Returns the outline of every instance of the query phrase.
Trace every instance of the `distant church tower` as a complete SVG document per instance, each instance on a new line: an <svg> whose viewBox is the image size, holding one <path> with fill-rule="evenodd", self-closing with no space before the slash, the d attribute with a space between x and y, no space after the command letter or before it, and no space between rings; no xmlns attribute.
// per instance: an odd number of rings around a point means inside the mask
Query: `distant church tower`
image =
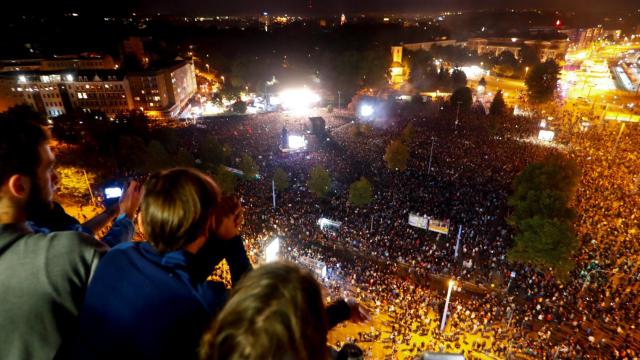
<svg viewBox="0 0 640 360"><path fill-rule="evenodd" d="M402 46L391 46L392 56L392 63L390 68L391 78L391 83L395 85L400 84L406 81L406 76L404 66L402 62L402 58L403 48Z"/></svg>

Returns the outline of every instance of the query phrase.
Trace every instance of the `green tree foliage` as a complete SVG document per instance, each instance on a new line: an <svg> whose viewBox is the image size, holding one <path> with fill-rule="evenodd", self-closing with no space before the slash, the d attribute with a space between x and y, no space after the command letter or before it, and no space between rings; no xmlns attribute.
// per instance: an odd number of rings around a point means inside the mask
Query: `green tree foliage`
<svg viewBox="0 0 640 360"><path fill-rule="evenodd" d="M452 83L453 85L453 89L458 89L466 86L467 84L467 77L465 72L457 68L452 71L451 76Z"/></svg>
<svg viewBox="0 0 640 360"><path fill-rule="evenodd" d="M529 71L526 77L525 81L530 99L536 102L543 102L551 100L553 98L557 85L560 69L557 63L553 60L547 60L546 62L535 65Z"/></svg>
<svg viewBox="0 0 640 360"><path fill-rule="evenodd" d="M63 142L71 144L79 144L83 139L82 135L83 133L82 118L73 113L66 113L52 119L53 124L51 132L56 139Z"/></svg>
<svg viewBox="0 0 640 360"><path fill-rule="evenodd" d="M401 136L401 140L406 143L410 143L413 138L414 138L415 134L415 128L413 125L413 123L409 123L403 130Z"/></svg>
<svg viewBox="0 0 640 360"><path fill-rule="evenodd" d="M214 180L220 188L223 194L230 195L234 194L237 182L237 177L223 166L219 165L213 175Z"/></svg>
<svg viewBox="0 0 640 360"><path fill-rule="evenodd" d="M506 114L506 105L503 97L502 90L498 90L495 95L493 100L490 106L489 113L492 115L500 116Z"/></svg>
<svg viewBox="0 0 640 360"><path fill-rule="evenodd" d="M429 52L422 50L407 52L407 56L409 68L409 82L417 89L421 91L432 89L438 79L438 70L433 61L434 61L433 57Z"/></svg>
<svg viewBox="0 0 640 360"><path fill-rule="evenodd" d="M174 160L174 164L177 166L186 167L193 167L195 163L195 160L192 154L184 149L180 149L175 156Z"/></svg>
<svg viewBox="0 0 640 360"><path fill-rule="evenodd" d="M251 156L247 154L243 154L239 164L239 168L244 174L243 176L245 180L255 180L257 174L259 170L258 166L255 161Z"/></svg>
<svg viewBox="0 0 640 360"><path fill-rule="evenodd" d="M240 100L239 100L232 104L232 108L233 112L240 114L242 114L246 113L247 110L247 106L245 102Z"/></svg>
<svg viewBox="0 0 640 360"><path fill-rule="evenodd" d="M495 71L502 76L508 77L512 77L516 72L519 66L518 61L513 53L509 51L502 51L498 56L494 70Z"/></svg>
<svg viewBox="0 0 640 360"><path fill-rule="evenodd" d="M199 144L198 155L199 153L200 158L204 165L210 168L215 168L219 165L223 163L226 157L225 149L213 136L207 135Z"/></svg>
<svg viewBox="0 0 640 360"><path fill-rule="evenodd" d="M38 112L32 107L26 104L20 104L11 107L4 112L0 114L0 121L3 121L7 119L12 119L26 121L30 121L35 122L41 125L47 125L47 121L45 116Z"/></svg>
<svg viewBox="0 0 640 360"><path fill-rule="evenodd" d="M508 251L508 260L513 261L530 263L544 271L550 268L558 278L565 278L574 265L572 257L578 247L578 243L573 232L572 226L576 213L569 205L574 196L580 172L575 161L565 158L557 153L545 158L542 162L530 164L514 179L514 193L508 198L508 204L514 209L508 221L516 231L513 247Z"/></svg>
<svg viewBox="0 0 640 360"><path fill-rule="evenodd" d="M389 169L394 170L404 171L407 167L407 163L409 158L409 150L407 146L399 140L394 140L387 145L384 157L383 157Z"/></svg>
<svg viewBox="0 0 640 360"><path fill-rule="evenodd" d="M349 202L358 207L367 205L371 202L373 198L373 194L372 187L369 181L366 178L362 177L357 181L356 181L350 185L349 190Z"/></svg>
<svg viewBox="0 0 640 360"><path fill-rule="evenodd" d="M127 136L123 135L116 139L115 158L120 169L125 169L130 171L134 171L145 167L145 164L148 159L147 152L147 148L143 140L137 136Z"/></svg>
<svg viewBox="0 0 640 360"><path fill-rule="evenodd" d="M289 186L289 177L287 173L282 169L280 168L276 168L273 178L275 185L276 190L279 192L286 190Z"/></svg>
<svg viewBox="0 0 640 360"><path fill-rule="evenodd" d="M460 109L459 107L460 112L467 112L471 109L472 101L472 93L470 87L463 87L454 91L450 99L450 103L453 109L457 111L458 103L460 103Z"/></svg>
<svg viewBox="0 0 640 360"><path fill-rule="evenodd" d="M168 153L164 147L160 142L154 140L149 143L147 147L146 154L146 162L145 162L147 171L151 172L155 172L166 168L171 166L172 162L170 157Z"/></svg>
<svg viewBox="0 0 640 360"><path fill-rule="evenodd" d="M331 183L331 179L327 170L318 165L313 167L310 173L308 184L309 190L317 196L319 197L323 197L329 192Z"/></svg>

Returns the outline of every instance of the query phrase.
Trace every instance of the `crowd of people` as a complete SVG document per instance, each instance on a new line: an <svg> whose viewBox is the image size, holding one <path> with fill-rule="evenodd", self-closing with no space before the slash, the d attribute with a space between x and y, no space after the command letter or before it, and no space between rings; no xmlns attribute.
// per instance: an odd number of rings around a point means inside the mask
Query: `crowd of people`
<svg viewBox="0 0 640 360"><path fill-rule="evenodd" d="M531 118L506 116L487 118L479 114L464 115L454 124L455 112L431 112L413 104L388 106L388 116L371 121L365 132L357 130L361 125L348 111L320 112L326 123L327 134L309 135L308 114L278 113L201 120L204 126L188 128L180 146L194 154L201 131L208 133L229 147L228 166L237 167L243 154L249 154L258 163L260 179L240 181L236 193L242 200L233 209L244 208L242 234L246 255L239 240L227 266L219 266L212 275L234 287L249 263L237 264L238 256L255 265L264 262L265 248L275 237L281 239L280 257L316 271L309 263L326 265L326 274L319 271L325 303L352 297L368 307L378 320L368 328L360 328L339 342L358 345L371 358L411 359L426 351L464 352L468 358L509 358L516 355L550 359L604 358L635 359L640 351L638 337L639 301L636 296L640 276L637 261L640 248L637 213L640 190L640 159L635 152L639 130L630 126L622 137L611 124L596 124L581 131L559 132L555 145L533 141L540 124ZM575 257L576 266L567 280L561 281L548 272L523 264L511 263L505 258L514 232L507 222L509 211L507 201L514 177L528 165L560 150L576 160L583 171L573 205L579 214L574 227L581 246ZM109 344L121 342L124 334L112 331L124 322L140 319L116 304L112 283L133 282L121 289L122 296L137 309L145 309L145 299L157 296L152 290L139 297L138 292L153 274L163 281L164 270L196 287L196 302L206 303L201 312L212 316L223 306L217 289L200 289L188 265L193 259L188 255L165 256L178 248L197 253L202 246L200 234L191 234L187 242L176 244L150 241L150 245L117 245L133 237L130 230L108 244L120 250L103 254L108 250L94 243L95 258L113 259L100 264L80 317L84 348L76 346L76 351L128 352ZM383 157L387 143L401 137L410 149L410 157L405 171L388 170ZM348 186L363 176L373 185L372 203L359 208L348 202ZM306 185L313 166L326 168L331 177L331 191L323 199L312 194ZM409 213L449 221L447 235L408 225ZM284 127L290 135L305 135L309 141L307 150L282 153L281 135ZM445 330L439 331L448 280L456 281ZM274 194L271 180L278 167L288 173L289 187ZM144 349L158 351L143 330L124 337L145 345ZM131 229L134 216L130 203L117 219ZM143 208L143 226L152 226L161 220L146 219L154 207ZM194 348L194 333L181 332L177 336ZM147 261L115 276L107 267L120 268ZM318 224L320 217L341 223L337 227L323 227ZM216 329L209 339L210 351L216 352ZM96 264L90 262L85 274L93 276ZM189 330L202 333L206 321ZM458 230L461 234L459 251L455 251ZM73 230L93 234L73 223ZM81 311L76 300L70 313ZM131 329L154 327L135 323ZM556 114L556 122L572 115ZM44 220L31 218L34 228ZM161 272L148 270L161 263ZM154 230L145 227L147 239ZM208 259L206 269L216 261Z"/></svg>
<svg viewBox="0 0 640 360"><path fill-rule="evenodd" d="M433 117L421 116L420 111L397 109L383 120L375 121L368 132L356 133L354 118L344 113L323 114L330 134L302 153L282 155L277 147L283 126L291 133L303 133L307 119L304 115L276 113L251 116L241 120L211 121L207 129L231 146L236 157L245 152L257 159L264 181L241 184L240 192L248 209L246 229L253 261L261 261L265 245L277 236L284 240L284 256L294 261L301 257L321 260L329 269L325 285L334 296L346 293L363 298L376 310L388 314L392 305L394 318L376 341L385 342L392 338L400 343L387 350L392 355L406 339L404 350L410 357L423 350L460 349L466 334L476 334L488 340L462 347L498 357L525 352L534 357L561 358L592 357L633 358L637 352L638 301L634 297L638 279L636 209L638 182L632 169L639 164L633 151L635 128L621 140L615 161L611 163L611 147L616 131L604 125L564 138L553 146L535 141L539 122L522 117L510 117L487 126L481 116L465 116L454 130L451 113ZM521 264L510 264L505 257L514 232L506 222L508 214L507 199L515 176L528 164L559 150L576 159L583 170L575 205L580 217L576 222L576 233L582 245L570 279L561 282L550 274ZM445 290L431 279L454 278L471 290L456 298L446 333L456 334L453 338L439 338L438 323ZM399 173L386 168L383 158L387 143L399 137L410 122L414 130L408 142L411 154L407 170ZM332 178L333 193L326 199L318 199L305 188L311 167L318 165L327 169ZM373 184L374 199L368 206L358 208L348 203L347 187L363 175ZM433 233L407 225L409 212L451 221L448 235ZM273 210L270 175L279 167L290 175L291 188L277 194L277 206ZM321 229L317 222L322 217L343 223L337 230ZM458 226L463 226L459 256L453 257ZM424 333L432 340L426 344L410 343Z"/></svg>

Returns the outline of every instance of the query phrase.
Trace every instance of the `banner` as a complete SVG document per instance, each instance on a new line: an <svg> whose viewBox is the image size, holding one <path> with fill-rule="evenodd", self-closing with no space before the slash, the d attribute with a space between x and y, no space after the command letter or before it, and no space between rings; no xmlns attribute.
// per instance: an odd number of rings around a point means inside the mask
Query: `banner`
<svg viewBox="0 0 640 360"><path fill-rule="evenodd" d="M447 220L442 220L430 219L428 223L428 230L444 234L448 234L449 232L449 228L450 222L447 218Z"/></svg>
<svg viewBox="0 0 640 360"><path fill-rule="evenodd" d="M427 229L427 225L429 220L428 217L424 216L420 216L416 214L412 213L410 213L408 223L412 226L424 229Z"/></svg>

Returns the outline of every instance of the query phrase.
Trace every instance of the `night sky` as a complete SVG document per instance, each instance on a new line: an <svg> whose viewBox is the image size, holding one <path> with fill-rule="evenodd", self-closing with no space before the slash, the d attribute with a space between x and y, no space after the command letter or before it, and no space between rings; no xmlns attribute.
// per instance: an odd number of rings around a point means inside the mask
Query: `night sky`
<svg viewBox="0 0 640 360"><path fill-rule="evenodd" d="M135 10L145 12L160 12L166 14L191 15L246 14L255 14L261 11L268 11L272 13L307 14L323 14L373 12L401 13L416 12L426 12L442 10L466 10L520 8L537 8L567 10L615 11L640 8L640 2L636 0L463 0L232 0L110 0L106 2L83 0L66 0L60 1L40 0L13 3L14 13L32 12L36 9L46 12L58 10L100 13L125 13Z"/></svg>

